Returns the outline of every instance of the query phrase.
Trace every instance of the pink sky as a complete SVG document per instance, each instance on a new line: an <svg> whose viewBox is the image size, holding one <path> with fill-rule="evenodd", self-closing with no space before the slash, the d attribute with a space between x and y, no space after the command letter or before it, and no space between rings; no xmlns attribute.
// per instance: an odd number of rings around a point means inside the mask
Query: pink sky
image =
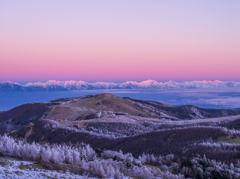
<svg viewBox="0 0 240 179"><path fill-rule="evenodd" d="M75 1L64 2L60 1L38 1L34 2L26 1L11 3L7 1L0 6L0 21L1 25L0 42L0 81L10 80L15 81L43 81L51 79L64 80L109 81L142 80L150 79L159 80L216 80L240 80L240 3L236 1L228 1L227 5L224 1L203 1L199 2L185 1L172 3L156 1L149 3L142 1L121 1L115 2L107 1L90 3Z"/></svg>

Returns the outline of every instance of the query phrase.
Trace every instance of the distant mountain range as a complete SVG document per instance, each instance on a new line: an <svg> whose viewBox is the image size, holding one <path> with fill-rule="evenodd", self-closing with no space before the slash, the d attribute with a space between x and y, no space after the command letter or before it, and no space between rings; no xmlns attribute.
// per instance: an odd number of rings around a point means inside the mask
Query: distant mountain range
<svg viewBox="0 0 240 179"><path fill-rule="evenodd" d="M211 88L219 88L236 87L240 87L240 82L230 81L221 81L217 80L213 81L194 81L176 82L172 81L166 82L158 82L154 80L148 80L140 82L133 81L129 81L122 83L115 83L101 82L89 83L85 81L75 81L71 80L69 81L64 81L50 80L46 82L41 82L27 83L26 85L22 85L18 83L14 82L0 82L0 91L4 92L5 91L53 91L76 90L87 90L110 89L188 89Z"/></svg>

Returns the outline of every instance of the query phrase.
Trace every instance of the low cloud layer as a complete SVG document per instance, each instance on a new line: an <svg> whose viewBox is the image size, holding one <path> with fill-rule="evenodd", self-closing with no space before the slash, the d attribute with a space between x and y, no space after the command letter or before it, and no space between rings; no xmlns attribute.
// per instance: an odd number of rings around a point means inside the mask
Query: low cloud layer
<svg viewBox="0 0 240 179"><path fill-rule="evenodd" d="M199 102L204 103L216 105L223 106L231 108L240 108L240 97L221 97L221 98L205 99L200 99Z"/></svg>

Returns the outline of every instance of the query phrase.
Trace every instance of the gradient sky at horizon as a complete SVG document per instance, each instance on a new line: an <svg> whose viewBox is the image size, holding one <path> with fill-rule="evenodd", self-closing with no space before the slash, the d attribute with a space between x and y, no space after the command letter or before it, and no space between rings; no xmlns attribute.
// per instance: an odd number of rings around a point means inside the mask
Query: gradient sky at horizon
<svg viewBox="0 0 240 179"><path fill-rule="evenodd" d="M63 80L108 81L144 80L151 79L160 81L175 80L175 81L192 80L240 80L240 0L203 0L199 1L187 0L153 0L149 1L137 0L89 0L85 1L77 0L20 0L0 0L0 81L45 81L50 79Z"/></svg>

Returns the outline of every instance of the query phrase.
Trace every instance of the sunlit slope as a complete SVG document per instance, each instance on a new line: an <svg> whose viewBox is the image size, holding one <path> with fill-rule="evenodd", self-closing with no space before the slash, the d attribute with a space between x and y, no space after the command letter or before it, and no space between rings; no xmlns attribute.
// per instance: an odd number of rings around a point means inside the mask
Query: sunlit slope
<svg viewBox="0 0 240 179"><path fill-rule="evenodd" d="M202 108L195 106L191 105L179 106L175 106L155 101L143 100L139 100L126 97L124 98L119 97L112 94L104 93L102 94L85 96L81 97L73 98L68 98L52 101L52 109L46 119L61 120L82 120L98 118L113 118L120 115L127 115L144 117L148 117L160 119L164 119L177 120L213 118L220 117L231 116L240 114L240 111L229 109L210 109Z"/></svg>
<svg viewBox="0 0 240 179"><path fill-rule="evenodd" d="M137 116L141 115L142 116L149 116L150 111L140 106L135 104L128 100L114 95L112 94L105 93L103 94L99 94L99 95L76 98L70 102L61 101L57 105L53 106L53 107L49 114L46 118L56 120L60 119L73 120L96 118L95 114L99 112L104 112L102 111L111 112L107 115L113 114L112 116L116 114L127 114Z"/></svg>
<svg viewBox="0 0 240 179"><path fill-rule="evenodd" d="M123 112L128 113L132 115L140 115L138 114L147 115L148 113L148 111L146 111L138 106L134 104L128 100L122 98L114 95L112 94L105 93L97 95L88 98L84 98L80 100L75 103L70 104L70 106L75 107L82 107L94 109L94 110L99 111L106 110L104 111Z"/></svg>

